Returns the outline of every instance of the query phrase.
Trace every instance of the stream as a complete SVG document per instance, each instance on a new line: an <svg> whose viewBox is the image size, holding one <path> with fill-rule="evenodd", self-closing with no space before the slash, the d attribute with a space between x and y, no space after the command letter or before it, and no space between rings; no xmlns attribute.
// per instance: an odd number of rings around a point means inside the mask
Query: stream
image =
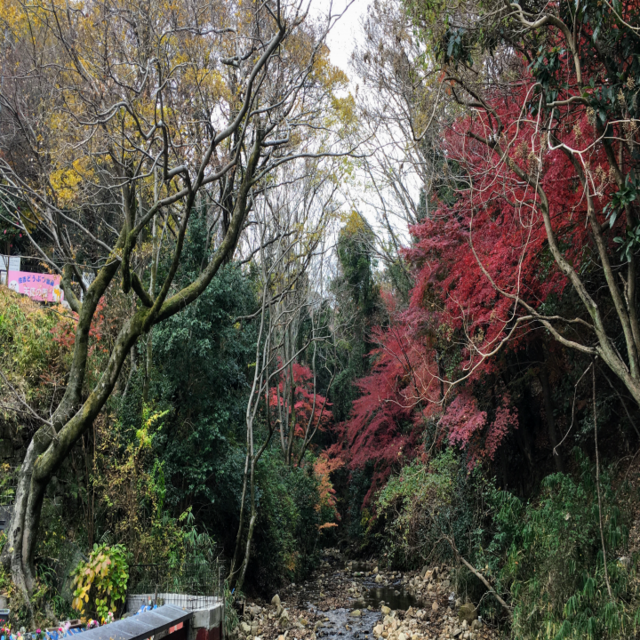
<svg viewBox="0 0 640 640"><path fill-rule="evenodd" d="M277 594L270 603L247 605L237 633L241 640L424 640L480 640L498 638L497 633L479 620L473 604L464 605L451 590L451 580L445 567L425 568L420 572L381 571L376 562L345 562L337 551L327 550L319 568L311 578L302 584L291 584Z"/></svg>

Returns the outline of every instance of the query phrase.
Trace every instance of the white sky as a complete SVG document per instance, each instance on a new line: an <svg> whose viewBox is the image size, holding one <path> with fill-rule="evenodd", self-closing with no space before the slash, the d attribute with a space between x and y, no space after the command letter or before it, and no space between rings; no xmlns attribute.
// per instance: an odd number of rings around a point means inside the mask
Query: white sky
<svg viewBox="0 0 640 640"><path fill-rule="evenodd" d="M351 87L352 94L357 84L361 84L353 69L350 68L351 55L356 44L363 40L363 35L361 23L367 12L368 7L374 0L311 0L310 14L317 17L326 16L330 8L333 15L339 14L348 6L344 14L336 23L327 37L327 45L330 50L331 62L342 69L349 76ZM356 206L358 211L364 216L374 229L381 231L381 235L386 235L386 228L380 230L377 211L369 203L364 185L368 178L362 174L357 184L352 184L348 190L348 196ZM407 240L407 225L405 217L393 217L393 206L389 212L391 223L397 231L400 238ZM360 90L366 90L362 85ZM392 197L389 202L393 202Z"/></svg>
<svg viewBox="0 0 640 640"><path fill-rule="evenodd" d="M354 73L349 69L350 58L356 42L362 35L360 23L361 17L365 15L370 0L354 0L345 13L335 25L329 34L327 40L327 44L330 50L330 55L332 63L339 67L351 77ZM315 15L326 15L332 5L332 14L337 14L343 11L351 0L311 0L311 13Z"/></svg>

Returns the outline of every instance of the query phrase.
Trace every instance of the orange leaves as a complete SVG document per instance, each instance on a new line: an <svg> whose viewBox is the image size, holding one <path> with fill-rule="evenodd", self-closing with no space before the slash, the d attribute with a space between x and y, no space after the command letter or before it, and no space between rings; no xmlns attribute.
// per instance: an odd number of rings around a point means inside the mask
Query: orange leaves
<svg viewBox="0 0 640 640"><path fill-rule="evenodd" d="M340 516L336 508L335 490L330 479L330 474L334 471L344 466L344 461L340 458L329 458L328 453L322 453L316 460L313 465L315 475L319 482L318 491L320 499L315 508L319 513L324 509L328 509L332 514L335 519L339 520ZM318 527L321 530L338 526L337 523L326 522Z"/></svg>

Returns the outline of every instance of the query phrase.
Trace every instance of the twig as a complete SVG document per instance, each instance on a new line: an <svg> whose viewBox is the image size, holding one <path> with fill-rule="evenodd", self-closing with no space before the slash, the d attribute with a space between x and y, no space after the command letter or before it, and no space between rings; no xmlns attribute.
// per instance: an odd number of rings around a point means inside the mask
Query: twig
<svg viewBox="0 0 640 640"><path fill-rule="evenodd" d="M598 503L599 526L603 556L604 571L604 575L608 593L610 599L613 600L613 596L608 574L607 559L602 516L602 506L600 485L599 462L598 438L596 408L596 388L595 367L592 362L593 408L594 429L595 441L596 473L596 484Z"/></svg>
<svg viewBox="0 0 640 640"><path fill-rule="evenodd" d="M572 406L572 420L568 430L560 442L553 448L553 452L554 456L558 455L557 451L559 447L563 444L566 439L571 431L575 420L575 405L577 393L577 388L583 378L589 370L589 369L593 367L593 363L591 363L579 378L574 387L574 396Z"/></svg>
<svg viewBox="0 0 640 640"><path fill-rule="evenodd" d="M507 612L510 618L512 616L512 609L500 595L495 590L483 575L472 566L459 552L453 540L448 536L444 537L449 543L458 559L478 578L495 597Z"/></svg>

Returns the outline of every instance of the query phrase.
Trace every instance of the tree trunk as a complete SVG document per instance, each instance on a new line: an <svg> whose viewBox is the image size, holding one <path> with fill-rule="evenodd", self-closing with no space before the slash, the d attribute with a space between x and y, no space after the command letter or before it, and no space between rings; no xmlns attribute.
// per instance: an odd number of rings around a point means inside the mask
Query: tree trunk
<svg viewBox="0 0 640 640"><path fill-rule="evenodd" d="M48 483L66 458L70 450L91 425L106 402L117 380L122 364L141 332L141 323L144 313L140 312L127 322L121 331L106 368L97 386L75 414L70 414L74 407L74 399L66 395L52 418L52 423L48 423L39 428L32 438L19 473L13 515L2 557L3 566L11 569L12 579L27 599L33 591L35 584L34 555L43 501ZM80 366L84 369L86 365L86 349L85 357ZM62 421L61 428L56 430L54 425Z"/></svg>
<svg viewBox="0 0 640 640"><path fill-rule="evenodd" d="M228 579L230 587L231 588L236 584L236 567L239 563L242 538L242 532L244 524L244 520L246 493L248 484L249 455L248 451L245 460L245 467L243 477L243 486L242 490L240 508L238 530L237 532L234 553L231 563Z"/></svg>
<svg viewBox="0 0 640 640"><path fill-rule="evenodd" d="M563 472L563 461L557 446L558 443L553 410L553 406L546 369L541 365L539 377L542 388L545 415L548 429L548 433L552 448L553 456L557 472Z"/></svg>

